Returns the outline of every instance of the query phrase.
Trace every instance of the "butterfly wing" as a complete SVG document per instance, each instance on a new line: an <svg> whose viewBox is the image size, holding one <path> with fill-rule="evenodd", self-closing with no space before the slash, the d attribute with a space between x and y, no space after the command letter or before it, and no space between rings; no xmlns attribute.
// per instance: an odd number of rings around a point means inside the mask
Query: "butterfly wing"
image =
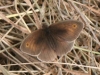
<svg viewBox="0 0 100 75"><path fill-rule="evenodd" d="M53 49L45 45L44 46L44 47L40 54L39 53L38 58L39 60L48 62L51 61L55 61L53 60L57 58L57 56Z"/></svg>
<svg viewBox="0 0 100 75"><path fill-rule="evenodd" d="M53 40L50 41L50 39L51 39L49 35L47 34L46 33L44 29L41 29L37 30L30 34L29 35L22 43L20 47L21 50L25 53L32 56L35 55L37 55L40 60L43 61L52 61L57 57L55 52L54 52L50 46L52 44L49 42L53 42L51 41Z"/></svg>
<svg viewBox="0 0 100 75"><path fill-rule="evenodd" d="M63 56L61 55L68 53L70 50L71 52L72 47L73 49L74 41L70 42L67 41L61 42L58 41L58 45L57 46L55 51L54 49L55 53L59 56Z"/></svg>
<svg viewBox="0 0 100 75"><path fill-rule="evenodd" d="M57 59L57 55L60 56L67 53L68 52L72 49L74 42L75 41L70 42L66 41L60 42L60 41L56 39L50 34L51 35L46 36L45 41L44 45L43 43L43 48L41 52L38 56L39 59L43 61L53 61L56 57Z"/></svg>
<svg viewBox="0 0 100 75"><path fill-rule="evenodd" d="M30 34L29 33L29 37L28 35L22 43L20 47L21 50L25 53L31 55L35 55L39 54L42 48L42 43L44 42L42 42L44 38L45 37L40 36L44 33L43 32L40 28L40 30L37 30L33 32Z"/></svg>
<svg viewBox="0 0 100 75"><path fill-rule="evenodd" d="M64 21L53 24L49 26L49 29L52 34L52 36L53 36L57 39L61 41L72 41L76 39L79 35L79 34L81 31L83 27L83 24L81 22L72 20L67 20L69 21Z"/></svg>
<svg viewBox="0 0 100 75"><path fill-rule="evenodd" d="M39 59L43 61L52 61L56 58L58 57L56 56L60 56L69 52L72 48L74 44L74 41L70 42L66 41L62 42L59 41L54 38L52 37L54 36L49 37L48 35L48 39L50 40L46 40L44 44L43 43L43 48L41 52L38 56ZM46 39L47 39L47 38L46 37Z"/></svg>

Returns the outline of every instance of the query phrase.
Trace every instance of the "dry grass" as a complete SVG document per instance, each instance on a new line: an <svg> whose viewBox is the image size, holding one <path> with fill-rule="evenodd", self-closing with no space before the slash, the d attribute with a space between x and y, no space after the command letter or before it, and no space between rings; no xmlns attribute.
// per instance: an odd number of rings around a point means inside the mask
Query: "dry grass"
<svg viewBox="0 0 100 75"><path fill-rule="evenodd" d="M0 0L0 65L0 75L100 75L100 52L99 54L100 46L100 1L98 0L74 0L76 1L70 0L31 0L31 2L28 0ZM19 48L22 40L26 37L26 34L28 34L35 30L41 28L41 24L45 22L48 26L49 25L56 22L64 20L66 20L69 19L79 20L84 23L84 28L79 37L76 41L73 50L67 54L61 57L60 58L58 62L42 62L38 61L36 57L31 57L21 52Z"/></svg>

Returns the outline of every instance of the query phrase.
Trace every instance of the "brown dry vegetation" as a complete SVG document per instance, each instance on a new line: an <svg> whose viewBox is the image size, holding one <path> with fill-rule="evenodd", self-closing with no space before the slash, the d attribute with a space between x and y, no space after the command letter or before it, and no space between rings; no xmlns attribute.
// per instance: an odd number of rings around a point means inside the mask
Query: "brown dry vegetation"
<svg viewBox="0 0 100 75"><path fill-rule="evenodd" d="M30 0L0 0L0 75L100 75L100 0ZM42 62L36 59L38 58L35 57L31 57L26 54L22 53L19 48L22 40L26 37L26 35L37 29L38 29L41 27L41 23L45 23L48 25L49 25L56 22L64 20L68 20L67 19L79 20L84 23L84 28L81 33L77 40L75 42L74 49L67 54L59 58L60 59L56 62Z"/></svg>

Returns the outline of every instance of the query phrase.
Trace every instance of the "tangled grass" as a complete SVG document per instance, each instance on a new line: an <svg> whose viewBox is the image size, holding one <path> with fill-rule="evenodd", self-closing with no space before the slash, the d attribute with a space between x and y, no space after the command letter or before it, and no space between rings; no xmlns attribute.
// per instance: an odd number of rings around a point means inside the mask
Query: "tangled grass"
<svg viewBox="0 0 100 75"><path fill-rule="evenodd" d="M100 46L100 1L98 0L6 0L0 0L0 75L100 75L100 52L99 54ZM28 55L20 51L20 46L21 42L28 34L37 29L41 28L41 24L45 22L48 26L49 25L56 22L64 20L68 20L69 19L78 20L84 23L84 28L81 33L77 40L76 38L74 48L69 53L59 58L59 60L55 62L42 62L40 61L35 57L28 56Z"/></svg>

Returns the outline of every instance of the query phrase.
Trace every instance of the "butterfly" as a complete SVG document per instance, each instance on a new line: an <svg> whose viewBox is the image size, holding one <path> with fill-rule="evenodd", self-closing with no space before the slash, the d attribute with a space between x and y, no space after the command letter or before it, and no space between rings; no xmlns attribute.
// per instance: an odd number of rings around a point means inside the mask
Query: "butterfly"
<svg viewBox="0 0 100 75"><path fill-rule="evenodd" d="M43 25L45 26L41 29L36 30L29 34L23 41L20 47L21 51L29 55L33 56L37 56L37 57L39 60L47 62L52 61L58 57L56 56L61 56L69 52L73 47L75 41L78 37L83 28L83 23L79 21L73 20L66 20L64 21L59 22L49 25L51 26L47 26Z"/></svg>

